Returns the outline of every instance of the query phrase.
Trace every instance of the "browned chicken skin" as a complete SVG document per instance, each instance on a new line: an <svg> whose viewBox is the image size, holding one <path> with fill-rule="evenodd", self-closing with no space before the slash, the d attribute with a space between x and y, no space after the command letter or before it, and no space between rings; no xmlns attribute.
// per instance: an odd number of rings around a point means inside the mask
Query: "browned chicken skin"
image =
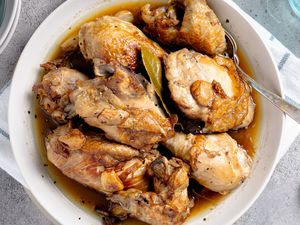
<svg viewBox="0 0 300 225"><path fill-rule="evenodd" d="M251 89L242 79L237 72L234 64L231 59L227 59L219 56L212 58L193 51L183 49L170 54L164 59L165 65L165 72L172 98L182 112L189 118L196 120L201 120L205 122L205 126L202 132L225 132L230 129L236 129L246 127L253 121L255 105L251 96Z"/></svg>
<svg viewBox="0 0 300 225"><path fill-rule="evenodd" d="M92 22L87 23L82 26L79 33L79 44L82 53L86 59L93 60L95 68L99 65L106 63L120 64L133 70L137 69L138 56L140 52L140 48L142 45L158 57L162 57L165 51L154 42L145 36L144 33L131 23L112 16L103 16Z"/></svg>
<svg viewBox="0 0 300 225"><path fill-rule="evenodd" d="M177 158L173 157L173 158L169 160L165 157L161 156L151 163L149 170L150 176L154 177L154 188L155 192L162 196L165 201L167 201L170 206L175 207L178 211L182 213L182 218L186 218L190 211L189 210L192 205L191 201L188 197L188 193L187 189L189 182L188 174L190 169L188 165L181 160Z"/></svg>
<svg viewBox="0 0 300 225"><path fill-rule="evenodd" d="M190 213L190 209L193 205L193 201L188 198L188 193L187 189L189 182L188 174L189 170L188 166L180 160L175 158L168 160L164 157L158 157L151 165L149 170L151 175L154 176L154 182L155 192L145 192L135 189L130 189L126 191L121 191L113 195L109 199L115 204L112 212L116 214L120 214L124 215L124 212L130 214L128 215L153 225L178 225L182 224Z"/></svg>
<svg viewBox="0 0 300 225"><path fill-rule="evenodd" d="M73 36L72 36L64 41L61 45L60 47L62 51L66 53L70 52L75 51L79 48L79 39L78 34ZM134 17L132 13L130 11L126 10L122 10L118 12L114 15L114 16L124 21L130 22L131 24L134 20Z"/></svg>
<svg viewBox="0 0 300 225"><path fill-rule="evenodd" d="M251 158L243 148L237 144L237 142L226 133L207 135L197 135L176 133L174 137L168 140L165 145L168 147L175 156L181 158L191 166L191 174L193 178L197 180L200 184L213 191L225 194L238 186L243 180L249 176L252 162Z"/></svg>
<svg viewBox="0 0 300 225"><path fill-rule="evenodd" d="M144 28L144 32L156 38L162 44L171 46L176 45L187 47L191 47L195 50L201 52L211 55L221 54L225 51L226 47L225 32L214 12L210 9L205 0L173 0L169 6L164 6L152 9L150 4L146 4L141 10L141 17L145 24ZM183 7L185 12L182 21L180 21L177 11L178 7Z"/></svg>
<svg viewBox="0 0 300 225"><path fill-rule="evenodd" d="M45 75L40 83L34 85L33 90L39 97L39 103L42 109L43 109L56 121L60 123L65 123L67 120L67 118L71 118L75 115L71 104L70 103L69 96L70 92L76 88L76 82L80 80L82 81L88 79L85 75L75 70L65 67L60 67L60 68L52 70Z"/></svg>
<svg viewBox="0 0 300 225"><path fill-rule="evenodd" d="M145 88L147 81L139 76L130 72L122 67L117 67L113 76L106 78L102 77L77 83L78 88L72 92L71 97L76 113L80 116L90 125L101 129L106 133L106 137L133 147L139 149L149 149L158 142L165 141L174 134L172 122L166 118L147 92Z"/></svg>
<svg viewBox="0 0 300 225"><path fill-rule="evenodd" d="M153 151L150 153L142 153L130 147L117 143L113 143L98 135L84 135L80 130L71 128L70 123L69 124L59 127L47 136L45 141L46 145L48 159L60 170L67 176L82 184L101 192L108 194L125 189L132 188L136 188L142 190L148 190L149 180L147 176L148 165L158 157L158 152Z"/></svg>
<svg viewBox="0 0 300 225"><path fill-rule="evenodd" d="M174 5L166 6L162 6L152 10L151 4L147 4L141 8L141 18L145 25L143 29L145 33L157 38L157 40L165 45L170 46L175 45L178 39L180 22L177 18L177 14L176 9Z"/></svg>

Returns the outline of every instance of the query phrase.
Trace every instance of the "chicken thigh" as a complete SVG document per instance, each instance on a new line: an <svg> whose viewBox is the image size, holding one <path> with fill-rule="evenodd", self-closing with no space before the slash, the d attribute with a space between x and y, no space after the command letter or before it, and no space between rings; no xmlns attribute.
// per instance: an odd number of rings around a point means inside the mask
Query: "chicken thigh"
<svg viewBox="0 0 300 225"><path fill-rule="evenodd" d="M47 156L50 162L51 162L68 177L75 180L80 183L101 192L108 194L125 189L132 188L143 190L148 190L149 180L147 176L147 171L148 167L158 156L158 152L153 151L150 153L142 153L132 148L121 144L110 142L103 137L99 136L83 134L80 130L71 128L70 123L58 128L48 135L45 140L47 152Z"/></svg>
<svg viewBox="0 0 300 225"><path fill-rule="evenodd" d="M134 217L140 220L153 225L178 225L182 224L190 213L190 210L193 205L193 201L189 199L187 188L189 184L188 171L189 173L189 167L179 159L173 158L168 160L164 157L159 157L150 166L150 172L154 177L154 182L155 192L145 192L135 189L130 189L125 191L121 191L108 198L114 203L112 210L113 215L128 213L130 217Z"/></svg>
<svg viewBox="0 0 300 225"><path fill-rule="evenodd" d="M86 59L92 60L94 64L94 69L97 75L97 67L105 63L109 63L120 64L134 71L137 67L138 59L141 45L160 58L164 55L164 50L161 48L154 42L145 36L144 33L131 23L112 16L103 16L92 22L87 23L82 26L79 33L79 44L81 51Z"/></svg>
<svg viewBox="0 0 300 225"><path fill-rule="evenodd" d="M60 49L63 51L61 52L67 53L77 51L75 50L79 49L79 38L77 33L76 35L72 36L64 41L60 46ZM134 17L132 13L130 11L126 10L122 10L118 12L114 15L114 16L124 21L126 21L131 23L134 21Z"/></svg>
<svg viewBox="0 0 300 225"><path fill-rule="evenodd" d="M212 58L193 51L183 49L170 54L164 58L165 66L165 72L172 98L179 108L187 117L191 119L205 121L205 126L202 132L225 132L230 129L234 129L246 127L253 121L255 105L251 96L251 89L242 79L237 72L234 64L231 59L218 56Z"/></svg>
<svg viewBox="0 0 300 225"><path fill-rule="evenodd" d="M169 6L164 6L156 8L152 8L150 4L147 4L141 8L141 17L145 25L143 30L147 34L149 34L157 39L162 44L171 46L176 45L187 47L191 47L195 50L201 52L211 55L221 54L225 51L226 47L225 32L214 12L210 9L205 0L173 0ZM184 9L184 15L181 21L179 10Z"/></svg>
<svg viewBox="0 0 300 225"><path fill-rule="evenodd" d="M90 125L101 129L106 133L106 137L133 147L138 149L142 149L146 150L152 148L154 144L166 140L174 135L173 124L172 119L167 119L153 100L146 90L147 82L142 76L132 73L121 67L117 67L113 76L107 78L101 77L77 83L78 88L72 92L71 97L76 113L86 121Z"/></svg>
<svg viewBox="0 0 300 225"><path fill-rule="evenodd" d="M60 67L60 68L52 70L42 77L43 78L41 82L33 86L33 91L37 94L39 99L39 103L42 109L46 111L54 120L60 123L64 123L75 115L73 109L72 105L70 103L69 96L70 92L76 88L76 82L80 80L83 81L89 79L85 75L75 70L65 67Z"/></svg>
<svg viewBox="0 0 300 225"><path fill-rule="evenodd" d="M226 133L207 135L194 135L190 134L176 133L174 137L168 140L165 144L168 149L177 157L181 158L191 166L191 176L202 185L211 190L217 192L224 194L237 187L243 180L249 176L252 162L251 158L243 148L237 144L237 142Z"/></svg>

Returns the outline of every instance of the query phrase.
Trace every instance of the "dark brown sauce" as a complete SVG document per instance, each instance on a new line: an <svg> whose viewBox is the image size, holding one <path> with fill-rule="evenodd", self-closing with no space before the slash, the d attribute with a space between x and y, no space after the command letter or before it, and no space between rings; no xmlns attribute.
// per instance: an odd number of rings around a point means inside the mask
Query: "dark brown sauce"
<svg viewBox="0 0 300 225"><path fill-rule="evenodd" d="M40 109L36 99L34 99L36 120L35 127L37 147L39 147L44 166L48 168L49 174L53 181L71 201L90 214L96 216L95 206L105 204L105 199L104 195L94 190L88 188L72 180L65 176L52 164L47 160L46 151L44 143L44 139L50 130L54 128L49 119ZM251 157L253 157L255 153L256 145L258 142L260 126L260 103L258 94L254 91L253 96L256 107L255 117L248 129L244 129L237 131L232 131L228 133L241 145L247 150ZM61 54L59 47L63 41L75 36L78 32L82 24L104 15L111 15L121 10L128 9L136 16L141 6L145 4L146 1L142 1L137 3L127 3L104 9L100 12L89 17L81 21L73 27L70 27L64 36L58 42L57 46L49 55L48 60L58 59ZM198 194L192 194L195 199L195 206L192 210L190 218L196 216L197 216L207 210L212 210L220 201L226 197L219 194L200 187L192 182L190 190L194 189ZM245 55L239 52L240 61L240 65L248 74L253 76L253 72L247 62ZM134 219L129 219L119 224L126 225L143 225L144 223Z"/></svg>

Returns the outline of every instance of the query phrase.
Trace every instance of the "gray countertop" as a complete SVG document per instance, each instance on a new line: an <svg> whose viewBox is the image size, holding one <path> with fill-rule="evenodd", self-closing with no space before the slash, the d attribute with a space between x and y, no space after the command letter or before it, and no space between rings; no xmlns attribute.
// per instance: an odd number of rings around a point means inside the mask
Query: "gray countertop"
<svg viewBox="0 0 300 225"><path fill-rule="evenodd" d="M289 225L300 224L300 137L298 137L287 153L279 163L269 183L264 191L254 204L234 225L263 225L267 224L274 225ZM239 0L235 0L236 3L271 32L295 54L300 58L300 20L295 17L288 7L288 0L255 0L249 1ZM14 67L22 50L32 34L39 24L58 6L64 1L62 0L23 0L20 19L15 33L13 38L6 49L0 56L0 76L5 78L0 81L0 88L11 78ZM20 184L0 169L0 224L8 225L13 224L35 225L36 224L51 224L46 218L31 201Z"/></svg>

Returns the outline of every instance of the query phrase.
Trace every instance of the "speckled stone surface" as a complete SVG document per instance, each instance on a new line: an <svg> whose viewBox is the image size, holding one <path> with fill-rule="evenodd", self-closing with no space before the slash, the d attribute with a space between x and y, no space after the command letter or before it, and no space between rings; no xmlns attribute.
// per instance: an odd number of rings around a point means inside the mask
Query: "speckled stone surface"
<svg viewBox="0 0 300 225"><path fill-rule="evenodd" d="M299 136L287 153L279 163L269 183L263 193L254 204L234 225L295 225L300 224L300 138ZM249 1L239 0L235 0L243 9L268 29L300 58L300 20L295 17L288 7L288 0L253 0ZM11 78L14 67L22 50L32 34L39 24L58 6L64 1L62 0L23 0L21 15L16 31L13 38L6 49L0 56L0 75L2 78L0 84L0 88ZM22 186L0 169L0 225L44 225L51 224L32 202L26 194Z"/></svg>

